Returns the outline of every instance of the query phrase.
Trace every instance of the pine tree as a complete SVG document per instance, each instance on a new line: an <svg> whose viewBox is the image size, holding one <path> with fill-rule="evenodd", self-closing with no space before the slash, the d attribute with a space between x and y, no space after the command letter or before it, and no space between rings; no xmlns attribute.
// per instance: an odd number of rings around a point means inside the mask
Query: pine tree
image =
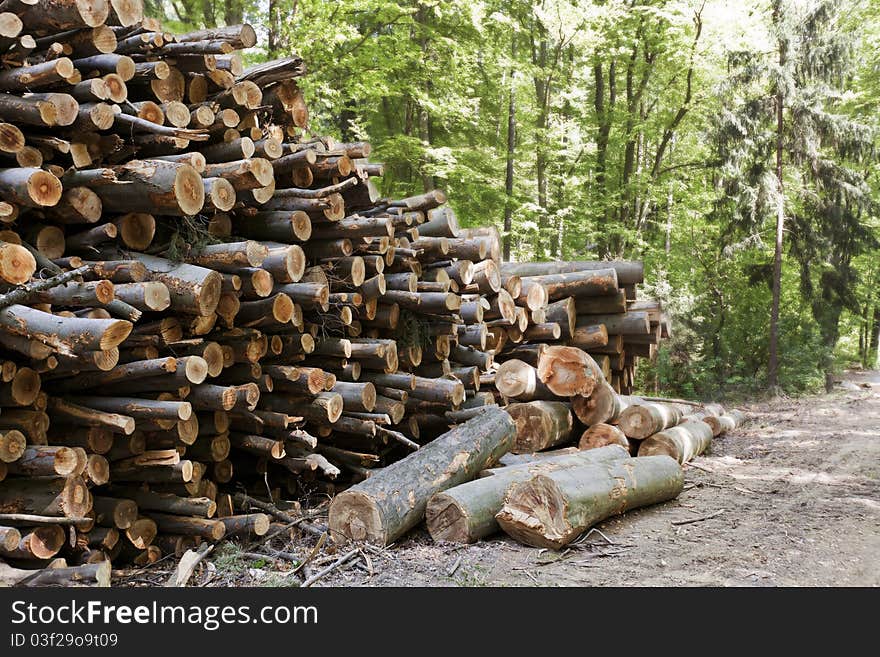
<svg viewBox="0 0 880 657"><path fill-rule="evenodd" d="M772 216L775 220L774 261L767 271L772 287L767 384L772 391L778 387L778 324L785 234L789 235L790 252L799 266L802 296L809 302L823 338L824 349L817 364L826 373L826 386L831 386L834 349L839 338L839 320L843 310L854 305L853 291L858 278L851 259L872 244L872 234L861 223L872 202L863 167L875 158L873 129L849 116L843 101L851 55L851 36L840 29L838 1L820 0L806 5L789 0L773 0L771 13L775 51L772 55L753 52L733 52L729 58L730 77L724 92L724 105L717 124L716 142L722 165L721 171L724 194L716 210L730 219L728 236L745 232L752 241L760 242L760 231Z"/></svg>

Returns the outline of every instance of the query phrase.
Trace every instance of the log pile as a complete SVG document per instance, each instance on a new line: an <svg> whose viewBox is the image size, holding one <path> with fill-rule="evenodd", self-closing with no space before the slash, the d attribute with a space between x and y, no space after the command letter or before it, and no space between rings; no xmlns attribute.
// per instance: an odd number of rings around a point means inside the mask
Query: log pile
<svg viewBox="0 0 880 657"><path fill-rule="evenodd" d="M3 3L0 84L0 238L0 538L0 582L107 582L106 561L147 564L207 540L269 532L271 516L290 519L272 500L324 498L369 481L391 463L428 463L430 441L455 445L469 420L496 417L496 439L451 458L448 486L412 481L419 513L401 516L388 527L345 515L346 532L392 540L424 512L428 497L473 476L504 451L537 451L572 440L574 398L620 406L632 387L638 357L651 357L669 328L657 303L635 299L643 268L638 262L501 263L499 233L493 228L462 229L440 190L402 199L380 198L374 179L384 174L366 142L344 143L310 133L308 108L296 83L305 66L297 56L244 69L240 51L256 44L254 28L243 25L172 35L144 14L140 0L17 0ZM509 404L518 446L512 445L495 406ZM32 577L39 566L56 572Z"/></svg>

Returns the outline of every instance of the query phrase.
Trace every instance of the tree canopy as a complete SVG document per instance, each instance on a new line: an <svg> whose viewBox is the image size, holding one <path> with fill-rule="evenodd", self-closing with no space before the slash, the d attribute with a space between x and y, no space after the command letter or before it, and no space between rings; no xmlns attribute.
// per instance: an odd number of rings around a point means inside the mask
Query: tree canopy
<svg viewBox="0 0 880 657"><path fill-rule="evenodd" d="M262 34L253 61L295 52L304 58L309 72L302 82L315 132L373 142L373 158L386 163L383 193L400 196L443 187L463 225L496 224L503 232L511 259L643 258L652 294L662 299L675 317L674 334L653 367L642 370L642 385L698 396L777 385L792 393L831 382L835 368L854 362L876 366L880 318L880 280L876 109L880 91L878 3L849 0L426 0L266 0L149 0L148 7L169 21L191 27L250 21ZM777 326L778 367L771 369L771 323Z"/></svg>

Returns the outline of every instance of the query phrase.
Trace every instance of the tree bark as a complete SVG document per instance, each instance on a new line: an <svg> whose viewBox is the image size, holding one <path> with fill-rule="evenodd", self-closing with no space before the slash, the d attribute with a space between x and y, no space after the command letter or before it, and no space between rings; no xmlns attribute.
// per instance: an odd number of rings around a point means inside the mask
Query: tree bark
<svg viewBox="0 0 880 657"><path fill-rule="evenodd" d="M484 471L488 475L435 494L427 501L426 520L428 530L434 540L464 543L471 543L491 535L500 530L495 517L504 504L505 495L513 484L527 481L538 474L590 464L607 463L629 458L629 453L616 445L589 451L558 454L532 462Z"/></svg>
<svg viewBox="0 0 880 657"><path fill-rule="evenodd" d="M510 449L515 433L515 426L509 415L501 409L490 409L480 416L454 428L439 438L399 461L386 467L365 481L336 496L330 506L329 523L331 534L336 541L365 540L382 545L388 545L421 521L429 498L433 495L470 479Z"/></svg>
<svg viewBox="0 0 880 657"><path fill-rule="evenodd" d="M517 429L514 445L510 451L514 453L537 452L564 444L572 438L573 422L572 415L568 404L562 402L540 401L533 401L526 403L517 403L509 405L506 409L516 424Z"/></svg>
<svg viewBox="0 0 880 657"><path fill-rule="evenodd" d="M55 517L84 518L92 507L92 497L82 479L78 477L52 479L8 479L0 483L0 513L22 513Z"/></svg>
<svg viewBox="0 0 880 657"><path fill-rule="evenodd" d="M638 452L639 456L649 456L662 454L672 457L680 463L686 463L710 447L712 436L712 430L707 423L696 419L691 419L683 422L679 425L667 428L650 436L641 442Z"/></svg>
<svg viewBox="0 0 880 657"><path fill-rule="evenodd" d="M537 547L560 549L575 539L592 526L608 517L621 514L629 510L675 498L683 489L683 473L676 460L663 456L619 460L603 464L590 464L537 475L527 481L513 484L508 491L502 508L495 518L502 529L516 540Z"/></svg>

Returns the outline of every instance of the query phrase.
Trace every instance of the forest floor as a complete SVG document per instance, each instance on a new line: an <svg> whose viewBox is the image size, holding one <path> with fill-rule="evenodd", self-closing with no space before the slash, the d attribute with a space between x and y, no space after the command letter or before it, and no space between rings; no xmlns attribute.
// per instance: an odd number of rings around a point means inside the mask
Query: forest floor
<svg viewBox="0 0 880 657"><path fill-rule="evenodd" d="M731 434L715 439L710 452L685 465L685 491L674 501L634 511L602 523L562 552L554 552L521 545L502 535L471 545L432 542L423 526L388 549L368 548L319 580L320 586L880 586L880 406L880 372L847 373L834 393L794 399L777 399L738 406L746 411L751 420ZM189 584L201 586L292 586L295 563L252 557L236 542L223 542L206 561L207 570ZM126 574L114 583L131 586L158 585L168 580L177 560L164 560ZM305 570L314 574L340 558L338 549L323 549ZM314 537L305 540L293 539L288 548L298 560L313 551Z"/></svg>
<svg viewBox="0 0 880 657"><path fill-rule="evenodd" d="M842 386L830 394L796 399L779 399L742 406L752 420L732 434L715 440L710 454L699 457L685 469L685 490L678 499L603 522L574 547L559 553L522 546L503 536L468 546L434 543L422 528L381 556L372 556L372 574L356 568L343 569L320 581L325 586L880 586L880 414L880 372L847 373Z"/></svg>

